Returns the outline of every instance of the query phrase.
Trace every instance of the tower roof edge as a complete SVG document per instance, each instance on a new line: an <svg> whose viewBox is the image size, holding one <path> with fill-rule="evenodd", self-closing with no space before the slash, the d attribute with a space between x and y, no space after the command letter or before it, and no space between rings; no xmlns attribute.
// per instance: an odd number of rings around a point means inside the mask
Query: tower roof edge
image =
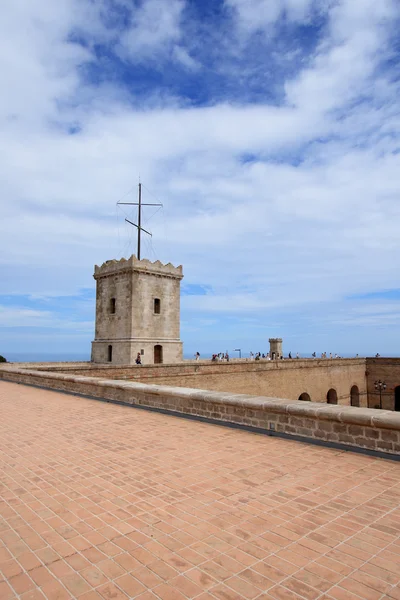
<svg viewBox="0 0 400 600"><path fill-rule="evenodd" d="M169 276L181 279L183 278L183 270L182 265L175 267L170 263L164 264L157 260L153 262L148 259L144 259L138 260L134 253L129 259L122 258L119 260L113 259L105 261L101 266L95 265L94 268L94 277L95 279L122 271L132 271L145 272Z"/></svg>

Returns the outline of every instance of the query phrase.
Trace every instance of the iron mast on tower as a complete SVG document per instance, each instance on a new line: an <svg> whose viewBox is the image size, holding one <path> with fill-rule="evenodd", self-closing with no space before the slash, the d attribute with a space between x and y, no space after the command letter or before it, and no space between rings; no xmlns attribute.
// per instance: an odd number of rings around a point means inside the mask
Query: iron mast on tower
<svg viewBox="0 0 400 600"><path fill-rule="evenodd" d="M127 205L138 206L138 223L136 224L125 217L125 221L137 228L138 235L137 244L137 256L138 260L141 260L141 233L142 231L151 236L153 235L141 226L142 216L142 206L162 206L162 203L142 203L142 185L139 181L138 188L138 202L118 202L117 205Z"/></svg>

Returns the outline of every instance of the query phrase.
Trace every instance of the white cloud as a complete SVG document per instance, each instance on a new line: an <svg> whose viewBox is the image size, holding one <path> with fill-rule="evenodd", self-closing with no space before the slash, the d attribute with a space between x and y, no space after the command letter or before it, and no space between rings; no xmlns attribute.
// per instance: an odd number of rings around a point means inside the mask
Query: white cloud
<svg viewBox="0 0 400 600"><path fill-rule="evenodd" d="M71 319L72 318L64 319L55 315L50 311L29 309L25 308L4 306L0 305L0 327L5 327L22 328L26 327L43 328L66 330L72 330L78 334L90 332L94 331L94 321L89 321L85 322Z"/></svg>
<svg viewBox="0 0 400 600"><path fill-rule="evenodd" d="M374 94L372 76L387 46L389 33L394 19L398 11L393 0L384 0L378 3L373 0L344 0L334 5L331 10L327 34L318 46L315 56L309 67L305 69L292 81L286 84L287 102L305 108L311 106L318 111L337 110L361 93L366 97Z"/></svg>
<svg viewBox="0 0 400 600"><path fill-rule="evenodd" d="M176 45L173 50L173 55L176 60L187 69L190 71L196 71L201 68L200 62L194 59L184 47Z"/></svg>
<svg viewBox="0 0 400 600"><path fill-rule="evenodd" d="M318 3L314 0L225 0L225 4L236 12L239 27L248 35L255 30L259 30L267 28L276 23L280 17L285 16L289 21L302 22L309 20L311 11Z"/></svg>
<svg viewBox="0 0 400 600"><path fill-rule="evenodd" d="M117 49L122 58L135 62L140 62L147 59L154 59L169 48L171 48L173 43L179 41L180 35L180 23L182 11L184 7L184 0L179 0L148 0L137 7L133 8L131 12L131 23L129 28L120 35Z"/></svg>

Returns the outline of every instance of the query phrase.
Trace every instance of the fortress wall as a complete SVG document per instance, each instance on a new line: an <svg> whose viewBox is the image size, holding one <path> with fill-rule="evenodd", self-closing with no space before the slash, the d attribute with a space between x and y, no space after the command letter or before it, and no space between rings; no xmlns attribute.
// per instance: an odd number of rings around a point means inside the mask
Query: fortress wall
<svg viewBox="0 0 400 600"><path fill-rule="evenodd" d="M386 383L387 387L382 394L382 408L389 410L395 410L395 388L400 386L400 358L367 358L366 363L368 400L368 407L373 408L379 406L379 392L375 391L374 382L380 380Z"/></svg>
<svg viewBox="0 0 400 600"><path fill-rule="evenodd" d="M282 435L306 441L330 443L336 447L348 447L383 452L387 455L400 455L400 414L388 411L378 411L371 409L329 405L313 402L294 401L272 398L189 389L150 385L134 382L109 380L45 371L31 371L8 366L0 368L0 379L108 400L134 406L205 419L215 423L236 425L274 435ZM125 416L129 420L129 412Z"/></svg>
<svg viewBox="0 0 400 600"><path fill-rule="evenodd" d="M360 393L360 406L367 406L367 391L365 371L365 359L335 359L295 360L279 361L237 361L217 363L203 361L164 365L114 367L106 365L83 366L79 368L74 367L72 371L77 374L110 379L120 379L178 387L186 387L218 391L268 396L297 400L302 393L307 392L313 402L326 402L327 391L332 388L336 390L339 404L350 405L350 390L353 385L357 385ZM67 372L64 366L59 370Z"/></svg>

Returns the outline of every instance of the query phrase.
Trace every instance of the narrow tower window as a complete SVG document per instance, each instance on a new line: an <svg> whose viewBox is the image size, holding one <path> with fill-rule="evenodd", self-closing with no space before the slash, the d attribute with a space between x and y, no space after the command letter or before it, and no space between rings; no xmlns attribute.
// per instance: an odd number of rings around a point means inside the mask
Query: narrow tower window
<svg viewBox="0 0 400 600"><path fill-rule="evenodd" d="M115 298L111 298L110 303L110 312L111 314L115 314L116 312L116 300Z"/></svg>
<svg viewBox="0 0 400 600"><path fill-rule="evenodd" d="M108 345L108 362L112 362L112 345Z"/></svg>
<svg viewBox="0 0 400 600"><path fill-rule="evenodd" d="M160 314L160 310L161 306L160 299L156 298L154 300L154 313L156 314Z"/></svg>

